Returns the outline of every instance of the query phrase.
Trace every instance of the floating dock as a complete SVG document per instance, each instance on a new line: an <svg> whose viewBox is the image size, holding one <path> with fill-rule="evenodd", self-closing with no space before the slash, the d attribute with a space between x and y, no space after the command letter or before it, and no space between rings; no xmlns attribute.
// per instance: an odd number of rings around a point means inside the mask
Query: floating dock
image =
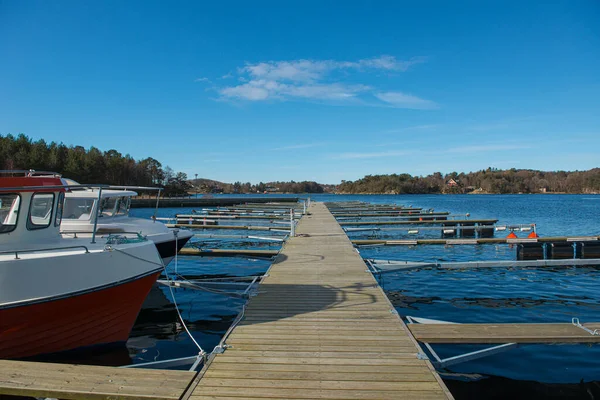
<svg viewBox="0 0 600 400"><path fill-rule="evenodd" d="M556 243L561 242L565 243L588 242L592 242L600 240L600 236L571 237L565 236L559 237L520 238L490 238L468 239L417 239L395 240L375 239L353 240L352 243L358 246L381 245L389 246L390 245L407 245L411 246L418 245L466 245L489 244L514 244L547 243Z"/></svg>
<svg viewBox="0 0 600 400"><path fill-rule="evenodd" d="M179 399L195 376L194 372L163 370L156 370L61 364L0 360L0 395L7 395L46 398L47 397L65 399L112 399L133 400L146 399L175 400Z"/></svg>
<svg viewBox="0 0 600 400"><path fill-rule="evenodd" d="M260 286L258 295L249 301L243 319L226 340L227 347L224 353L213 356L201 372L201 377L190 399L224 399L239 396L256 399L266 398L305 399L448 399L453 397L429 361L417 358L421 350L341 228L324 205L312 203L311 214L300 220L296 237L289 239Z"/></svg>
<svg viewBox="0 0 600 400"><path fill-rule="evenodd" d="M571 323L523 323L513 324L509 323L495 324L476 323L472 324L455 324L434 323L430 324L408 324L409 329L418 340L426 343L481 344L514 343L600 343L600 335L589 333L595 331L600 332L600 323L590 323L582 325L586 330Z"/></svg>
<svg viewBox="0 0 600 400"><path fill-rule="evenodd" d="M243 203L269 203L273 202L282 203L298 203L298 197L249 197L245 198L241 197L221 198L223 197L209 198L205 198L161 198L158 204L158 208L185 207L200 207L223 206L231 206ZM156 198L133 198L131 201L131 208L154 208L157 206L157 202Z"/></svg>
<svg viewBox="0 0 600 400"><path fill-rule="evenodd" d="M499 221L495 219L481 219L459 220L426 220L424 219L420 221L356 221L348 222L350 221L338 222L342 226L352 226L375 225L424 225L441 224L447 226L465 225L469 226L477 224L480 225L492 225Z"/></svg>
<svg viewBox="0 0 600 400"><path fill-rule="evenodd" d="M219 257L233 257L237 256L258 257L273 257L279 254L279 250L267 250L245 249L199 249L186 247L179 250L179 255L190 256Z"/></svg>

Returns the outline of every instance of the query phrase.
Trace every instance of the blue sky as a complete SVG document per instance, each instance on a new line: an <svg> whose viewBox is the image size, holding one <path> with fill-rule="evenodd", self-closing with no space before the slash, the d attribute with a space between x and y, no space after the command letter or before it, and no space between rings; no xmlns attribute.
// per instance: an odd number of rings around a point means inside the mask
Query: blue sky
<svg viewBox="0 0 600 400"><path fill-rule="evenodd" d="M489 167L579 170L600 167L600 4L597 0L541 2L530 1L316 2L50 1L0 0L0 134L24 133L31 137L128 153L138 160L150 156L180 172L225 181L316 180L327 184L359 178L367 174L392 173L428 174L433 172L472 171Z"/></svg>

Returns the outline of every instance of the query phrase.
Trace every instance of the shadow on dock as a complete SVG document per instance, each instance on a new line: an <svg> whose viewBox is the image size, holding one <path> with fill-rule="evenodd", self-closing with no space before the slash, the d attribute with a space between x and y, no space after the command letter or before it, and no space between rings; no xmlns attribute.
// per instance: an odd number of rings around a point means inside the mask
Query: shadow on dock
<svg viewBox="0 0 600 400"><path fill-rule="evenodd" d="M342 311L347 308L367 307L377 302L377 298L367 290L376 285L351 284L346 286L336 287L328 285L300 284L282 284L266 282L261 284L258 293L248 304L242 324L245 325L258 324L277 321L299 316L303 319L318 321L324 318L333 318L320 312L335 311Z"/></svg>

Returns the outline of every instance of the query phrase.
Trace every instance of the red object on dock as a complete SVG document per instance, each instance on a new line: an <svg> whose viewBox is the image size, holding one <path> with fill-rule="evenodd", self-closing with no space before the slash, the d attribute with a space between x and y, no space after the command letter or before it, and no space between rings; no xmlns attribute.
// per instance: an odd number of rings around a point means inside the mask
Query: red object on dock
<svg viewBox="0 0 600 400"><path fill-rule="evenodd" d="M75 349L81 347L127 341L142 304L159 274L155 273L138 279L115 286L65 298L28 305L9 308L0 310L0 359L14 359Z"/></svg>
<svg viewBox="0 0 600 400"><path fill-rule="evenodd" d="M528 236L528 238L537 238L539 237L535 231L532 231Z"/></svg>
<svg viewBox="0 0 600 400"><path fill-rule="evenodd" d="M513 232L512 232L505 238L510 239L514 239L518 238L516 234Z"/></svg>

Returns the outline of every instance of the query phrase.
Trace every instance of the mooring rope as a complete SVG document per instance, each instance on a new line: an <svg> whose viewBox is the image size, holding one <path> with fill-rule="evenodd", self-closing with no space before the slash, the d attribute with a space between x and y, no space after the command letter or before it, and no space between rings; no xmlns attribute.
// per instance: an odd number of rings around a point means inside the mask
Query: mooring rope
<svg viewBox="0 0 600 400"><path fill-rule="evenodd" d="M179 319L184 329L188 335L199 351L198 355L204 359L205 361L208 354L195 339L188 328L183 318L177 303L171 283L169 283L168 287ZM142 258L129 253L117 248L107 245L104 249L110 250L114 250L126 255L135 259L155 265L160 266L163 270L167 281L170 282L174 281L170 277L167 271L166 265ZM175 247L176 249L175 258L176 268L178 260L177 258L178 242L178 231L173 231L175 238Z"/></svg>
<svg viewBox="0 0 600 400"><path fill-rule="evenodd" d="M172 281L168 274L167 270L166 265L163 265L164 273L166 278L169 283L168 287L177 313L183 327L194 344L195 344L199 351L199 355L206 361L207 354L201 346L195 339L185 323L178 306L170 281ZM172 230L175 237L175 270L177 274L178 255L178 230Z"/></svg>
<svg viewBox="0 0 600 400"><path fill-rule="evenodd" d="M242 298L237 292L226 291L217 289L212 289L202 286L202 285L190 280L184 276L178 274L174 274L180 278L182 282L184 282L191 288L198 290L203 291L214 294L225 295L233 297ZM176 282L173 279L172 282Z"/></svg>

